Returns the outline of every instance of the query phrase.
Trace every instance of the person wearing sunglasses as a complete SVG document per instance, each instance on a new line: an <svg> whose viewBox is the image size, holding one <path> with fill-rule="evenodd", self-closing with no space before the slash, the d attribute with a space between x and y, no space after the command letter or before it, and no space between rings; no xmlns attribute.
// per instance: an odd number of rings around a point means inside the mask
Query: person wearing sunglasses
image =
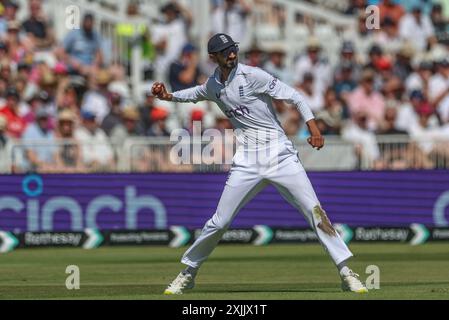
<svg viewBox="0 0 449 320"><path fill-rule="evenodd" d="M208 41L208 51L210 59L218 65L215 71L204 84L187 89L168 93L163 83L157 82L152 85L152 93L159 99L177 102L197 102L203 100L215 102L232 123L238 144L228 179L214 215L206 223L200 235L183 256L181 262L187 266L167 288L163 294L182 294L184 290L193 288L195 277L201 265L210 255L240 209L260 191L270 184L274 185L280 192L298 211L302 212L338 269L342 282L342 290L363 293L368 291L358 278L358 276L345 264L352 254L328 218L318 199L303 167L293 144L287 137L275 114L272 99L284 100L295 106L306 123L311 135L307 142L314 148L321 149L325 142L318 128L311 110L306 101L300 93L260 68L248 66L238 62L238 45L228 34L216 34Z"/></svg>

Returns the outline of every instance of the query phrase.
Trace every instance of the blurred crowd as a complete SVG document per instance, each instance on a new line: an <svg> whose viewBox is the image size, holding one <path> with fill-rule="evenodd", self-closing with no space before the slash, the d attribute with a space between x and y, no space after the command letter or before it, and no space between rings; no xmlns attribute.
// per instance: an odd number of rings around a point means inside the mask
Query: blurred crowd
<svg viewBox="0 0 449 320"><path fill-rule="evenodd" d="M211 0L210 33L225 32L241 43L240 61L264 69L301 92L313 110L323 135L339 137L354 144L360 167L365 163L380 169L429 168L444 166L433 161L436 156L449 160L449 146L440 140L449 139L449 3L434 1L402 1L384 0L376 1L352 0L344 13L355 18L357 28L341 31L341 41L337 52L330 53L323 49L323 44L313 33L305 39L305 50L296 55L292 69L286 66L287 47L280 44L267 47L251 38L247 31L255 5L271 3L266 0ZM229 129L231 125L224 115L213 104L176 105L155 100L148 90L144 90L141 97L132 97L127 80L130 70L130 53L126 52L125 62L113 61L108 48L108 39L104 39L92 13L83 14L80 29L70 30L61 41L57 41L52 23L44 11L42 0L28 0L27 18L17 21L18 4L12 0L0 0L0 157L13 156L13 171L68 172L106 171L115 169L122 149L129 137L169 137L172 130L179 128L192 129L192 121L201 121L203 128ZM123 39L141 44L146 80L166 80L172 92L203 83L214 67L209 60L200 59L198 44L191 39L189 30L195 15L179 2L169 2L160 8L160 19L148 27L131 28L125 21L115 32ZM287 135L303 141L308 134L298 112L281 101L275 101L276 110ZM377 140L379 136L399 135L412 138L413 143L401 143L393 150L384 150ZM380 11L379 28L369 29L365 7L370 4L378 4ZM151 170L150 163L160 151L141 149L137 170ZM285 26L285 13L281 7L274 5L271 18L276 25ZM130 17L139 15L139 1L128 1L127 13ZM329 54L337 55L337 64L331 64ZM13 147L18 141L23 146L19 149ZM0 158L0 166L9 163ZM300 23L308 20L297 18Z"/></svg>

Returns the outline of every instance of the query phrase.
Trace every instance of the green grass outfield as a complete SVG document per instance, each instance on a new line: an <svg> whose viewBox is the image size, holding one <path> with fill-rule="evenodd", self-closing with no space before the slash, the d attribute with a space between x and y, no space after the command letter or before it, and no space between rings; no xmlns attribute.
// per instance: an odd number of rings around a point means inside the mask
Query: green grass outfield
<svg viewBox="0 0 449 320"><path fill-rule="evenodd" d="M0 299L7 299L222 299L419 299L449 299L449 243L437 243L413 247L406 244L355 244L350 246L356 256L350 266L366 280L365 268L369 265L377 265L381 272L381 288L362 295L341 292L339 278L331 261L319 245L272 245L261 247L237 245L220 245L200 271L195 289L182 296L162 296L163 290L182 268L179 259L185 248L175 249L164 247L105 247L92 250L56 248L46 249L20 249L0 256ZM80 269L81 290L67 290L65 286L66 265L78 265Z"/></svg>

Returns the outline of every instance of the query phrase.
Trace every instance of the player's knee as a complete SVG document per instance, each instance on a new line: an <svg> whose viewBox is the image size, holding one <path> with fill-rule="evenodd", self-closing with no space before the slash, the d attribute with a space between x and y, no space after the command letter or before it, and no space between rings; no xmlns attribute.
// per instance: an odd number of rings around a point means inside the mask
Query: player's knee
<svg viewBox="0 0 449 320"><path fill-rule="evenodd" d="M217 215L214 215L209 221L209 226L219 232L225 232L229 226L230 223L231 222L224 219L220 219Z"/></svg>

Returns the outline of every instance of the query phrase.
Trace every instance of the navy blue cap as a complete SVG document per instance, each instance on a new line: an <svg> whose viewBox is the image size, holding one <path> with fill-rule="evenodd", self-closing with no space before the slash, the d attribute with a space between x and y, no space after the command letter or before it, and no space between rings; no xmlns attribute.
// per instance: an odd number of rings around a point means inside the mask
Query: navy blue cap
<svg viewBox="0 0 449 320"><path fill-rule="evenodd" d="M445 58L441 59L438 63L440 66L447 67L449 66L449 60L448 58Z"/></svg>
<svg viewBox="0 0 449 320"><path fill-rule="evenodd" d="M422 92L419 90L413 90L410 94L410 99L413 99L418 98L416 99L424 100L424 96Z"/></svg>
<svg viewBox="0 0 449 320"><path fill-rule="evenodd" d="M84 109L81 113L81 117L86 120L93 120L97 117L96 116L93 112L85 110Z"/></svg>
<svg viewBox="0 0 449 320"><path fill-rule="evenodd" d="M182 52L183 54L190 53L196 51L196 47L192 44L188 43L183 47Z"/></svg>
<svg viewBox="0 0 449 320"><path fill-rule="evenodd" d="M342 45L341 52L346 53L354 53L355 49L354 50L354 45L352 41L344 41Z"/></svg>
<svg viewBox="0 0 449 320"><path fill-rule="evenodd" d="M211 37L208 42L208 53L216 53L228 48L237 44L230 36L223 33L218 33Z"/></svg>
<svg viewBox="0 0 449 320"><path fill-rule="evenodd" d="M16 99L20 99L20 97L19 93L15 87L8 87L6 91L6 97L15 97Z"/></svg>

